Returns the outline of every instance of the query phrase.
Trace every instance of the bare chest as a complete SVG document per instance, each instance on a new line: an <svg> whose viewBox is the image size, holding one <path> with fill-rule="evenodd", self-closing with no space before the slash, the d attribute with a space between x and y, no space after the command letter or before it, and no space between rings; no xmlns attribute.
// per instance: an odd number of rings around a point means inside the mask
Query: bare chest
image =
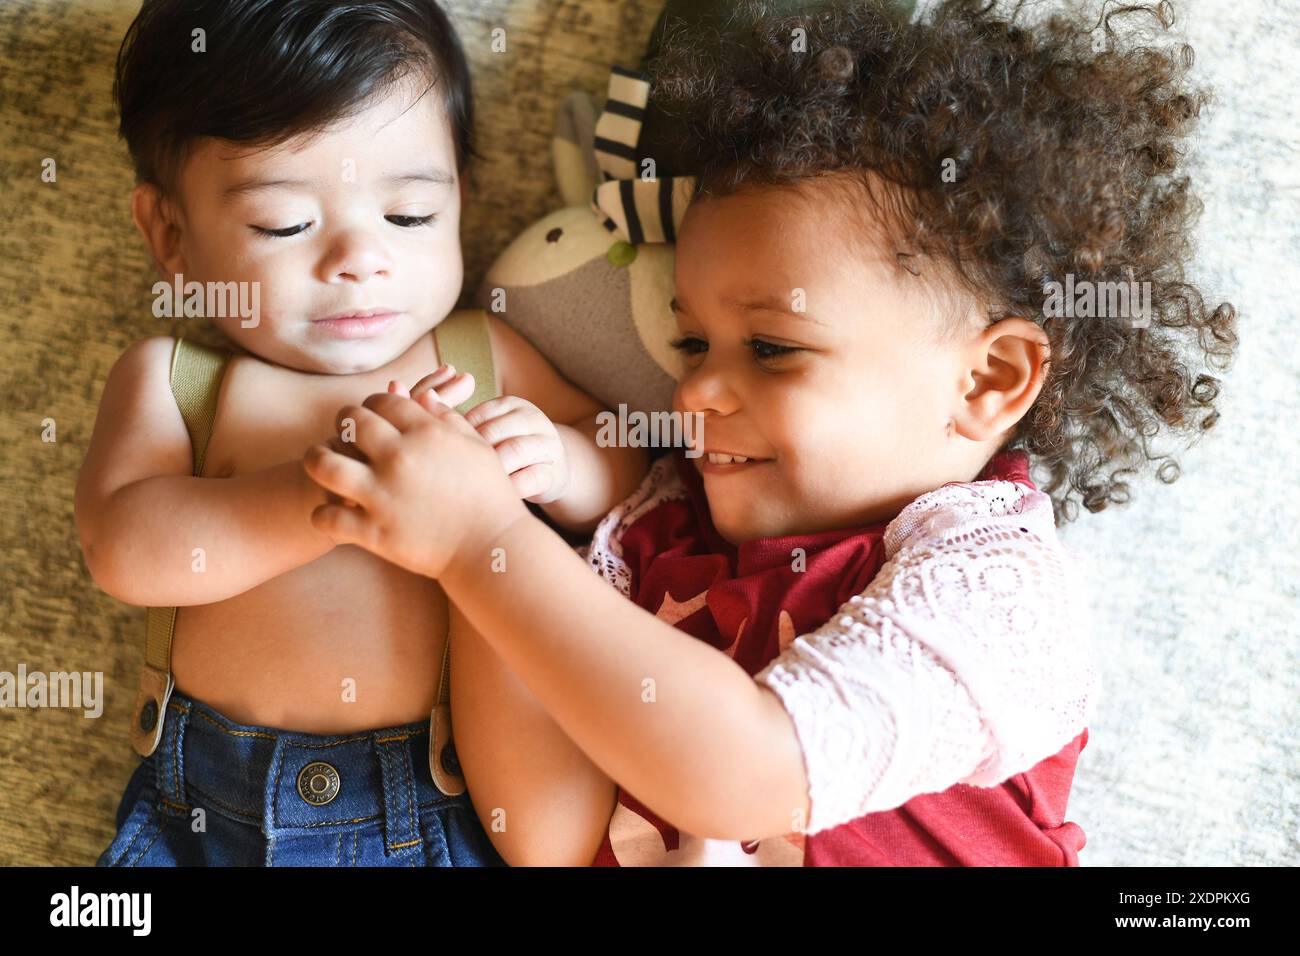
<svg viewBox="0 0 1300 956"><path fill-rule="evenodd" d="M378 370L348 375L310 374L269 364L254 357L238 354L229 361L220 390L215 422L204 463L203 477L224 478L254 471L301 457L308 447L338 434L337 419L340 409L348 404L361 405L370 394L387 391L389 380L401 380L408 388L436 369L439 362L431 334L418 341L404 355Z"/></svg>

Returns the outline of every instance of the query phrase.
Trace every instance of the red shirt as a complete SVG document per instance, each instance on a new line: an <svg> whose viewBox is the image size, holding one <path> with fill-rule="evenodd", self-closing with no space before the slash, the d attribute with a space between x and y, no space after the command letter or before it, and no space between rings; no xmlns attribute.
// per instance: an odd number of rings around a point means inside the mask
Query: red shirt
<svg viewBox="0 0 1300 956"><path fill-rule="evenodd" d="M798 635L809 633L834 616L843 603L866 588L885 562L884 533L889 522L809 535L795 535L730 544L713 528L699 472L680 450L672 453L687 495L656 505L627 528L622 537L623 558L631 573L631 595L638 605L725 652L751 675L758 673ZM738 864L749 858L764 865L959 865L1076 866L1086 837L1079 825L1063 819L1077 759L1089 736L1086 729L1053 756L991 788L957 784L942 792L917 796L896 809L873 813L811 835L795 833L736 845ZM620 787L619 804L593 865L620 865L609 833L631 833L640 827L642 839L652 826L663 840L663 855L638 853L636 863L715 862L673 857L682 844L680 833ZM1032 487L1025 452L1015 450L996 455L976 480L1008 479ZM802 569L792 567L797 547L806 555Z"/></svg>

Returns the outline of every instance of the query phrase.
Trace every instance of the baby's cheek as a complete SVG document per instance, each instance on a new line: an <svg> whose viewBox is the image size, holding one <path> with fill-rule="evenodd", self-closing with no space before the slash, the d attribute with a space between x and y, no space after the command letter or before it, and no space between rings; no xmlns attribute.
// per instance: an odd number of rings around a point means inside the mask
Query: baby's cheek
<svg viewBox="0 0 1300 956"><path fill-rule="evenodd" d="M857 440L861 433L861 419L851 413L841 404L790 402L775 416L769 434L769 440L780 457L783 451L786 456L801 464L814 460L823 461L842 452L845 446Z"/></svg>

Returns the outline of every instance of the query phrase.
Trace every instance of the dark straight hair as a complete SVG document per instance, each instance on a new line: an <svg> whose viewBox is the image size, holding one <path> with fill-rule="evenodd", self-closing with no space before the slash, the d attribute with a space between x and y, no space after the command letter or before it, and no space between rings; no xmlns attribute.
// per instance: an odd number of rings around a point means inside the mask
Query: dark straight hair
<svg viewBox="0 0 1300 956"><path fill-rule="evenodd" d="M442 94L453 132L458 169L462 174L474 157L474 114L470 72L463 48L445 13L434 0L371 0L365 3L334 0L146 0L123 38L117 57L113 94L119 113L119 132L127 143L139 182L151 182L173 197L179 172L189 149L199 137L214 137L252 146L270 146L329 125L359 110L369 99L408 74L425 78Z"/></svg>

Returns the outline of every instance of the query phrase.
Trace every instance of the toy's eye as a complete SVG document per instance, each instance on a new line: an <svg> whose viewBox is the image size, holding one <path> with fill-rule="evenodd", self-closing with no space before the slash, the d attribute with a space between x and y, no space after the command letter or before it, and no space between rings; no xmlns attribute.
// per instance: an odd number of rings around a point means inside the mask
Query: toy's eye
<svg viewBox="0 0 1300 956"><path fill-rule="evenodd" d="M546 241L549 243L554 243L559 241L563 234L563 229L559 227L549 230L546 236Z"/></svg>

